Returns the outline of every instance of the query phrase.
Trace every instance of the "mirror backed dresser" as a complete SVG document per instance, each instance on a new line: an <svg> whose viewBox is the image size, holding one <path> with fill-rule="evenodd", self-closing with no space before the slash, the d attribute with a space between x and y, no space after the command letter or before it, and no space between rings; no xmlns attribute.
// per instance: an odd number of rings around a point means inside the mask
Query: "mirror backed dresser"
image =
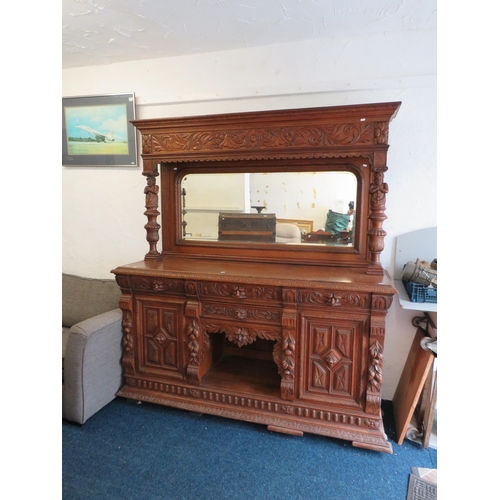
<svg viewBox="0 0 500 500"><path fill-rule="evenodd" d="M313 433L351 441L354 446L392 453L392 447L385 434L381 412L385 319L397 289L379 260L384 247L385 200L388 189L385 179L389 126L401 103L385 103L132 121L141 134L145 194L146 238L149 248L143 260L112 270L122 291L124 384L118 396L267 425L268 430L296 435ZM342 212L349 203L347 241L333 236L320 244L318 238L299 238L292 243L282 243L273 236L283 221L294 222L309 234L328 232L322 227L312 227L315 216L319 221L332 206ZM265 237L251 238L262 229L258 227L242 237L220 238L216 227L222 219L255 220L272 219ZM330 208L318 201L320 187L332 198ZM353 188L344 193L342 183L346 173L354 180ZM316 212L296 212L301 203L311 208ZM333 172L338 176L325 183L323 175ZM269 175L283 174L283 180L277 180Z"/></svg>

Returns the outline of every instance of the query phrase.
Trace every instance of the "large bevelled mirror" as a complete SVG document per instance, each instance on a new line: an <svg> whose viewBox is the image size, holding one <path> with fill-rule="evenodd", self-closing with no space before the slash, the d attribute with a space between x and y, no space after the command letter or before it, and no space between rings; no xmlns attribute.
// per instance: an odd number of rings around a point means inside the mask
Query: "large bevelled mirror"
<svg viewBox="0 0 500 500"><path fill-rule="evenodd" d="M358 185L355 174L347 171L296 172L220 173L188 173L181 180L183 241L225 242L245 244L254 243L265 243L301 245L319 245L352 246L354 240Z"/></svg>

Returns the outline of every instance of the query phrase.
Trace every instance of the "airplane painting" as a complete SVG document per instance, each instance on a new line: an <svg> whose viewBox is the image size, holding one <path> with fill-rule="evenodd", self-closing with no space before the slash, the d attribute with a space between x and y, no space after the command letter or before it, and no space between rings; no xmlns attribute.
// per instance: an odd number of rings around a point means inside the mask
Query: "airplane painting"
<svg viewBox="0 0 500 500"><path fill-rule="evenodd" d="M135 119L135 102L133 94L115 94L104 96L84 96L63 98L62 103L63 142L62 147L64 165L93 165L106 166L110 165L137 166L137 154L136 133L131 121Z"/></svg>
<svg viewBox="0 0 500 500"><path fill-rule="evenodd" d="M103 133L93 129L85 125L77 125L74 127L82 129L91 134L92 134L97 142L106 142L106 140L109 142L113 142L115 141L115 137L113 132L111 131L106 135Z"/></svg>
<svg viewBox="0 0 500 500"><path fill-rule="evenodd" d="M83 155L128 154L127 127L127 117L125 105L108 105L104 106L65 107L65 114L67 133L67 146L69 155Z"/></svg>

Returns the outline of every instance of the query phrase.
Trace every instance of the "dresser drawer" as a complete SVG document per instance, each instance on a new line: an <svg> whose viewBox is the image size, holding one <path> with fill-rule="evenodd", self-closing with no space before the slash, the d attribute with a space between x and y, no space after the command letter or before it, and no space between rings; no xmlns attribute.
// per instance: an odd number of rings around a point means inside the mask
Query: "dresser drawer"
<svg viewBox="0 0 500 500"><path fill-rule="evenodd" d="M267 305L281 305L282 296L280 287L276 287L267 285L245 284L239 283L219 282L199 281L197 284L197 293L200 298L210 298L231 299L235 299L235 304L246 301L261 302Z"/></svg>

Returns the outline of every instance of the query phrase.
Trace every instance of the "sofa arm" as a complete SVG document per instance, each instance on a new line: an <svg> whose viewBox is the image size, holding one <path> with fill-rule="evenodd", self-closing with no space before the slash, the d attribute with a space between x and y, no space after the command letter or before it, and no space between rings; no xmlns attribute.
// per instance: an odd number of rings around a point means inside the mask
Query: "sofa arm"
<svg viewBox="0 0 500 500"><path fill-rule="evenodd" d="M121 365L122 345L122 313L120 309L115 309L78 323L71 328L67 342L64 364L64 378L62 398L62 415L65 419L82 424L91 416L115 398L116 393L122 385L122 369Z"/></svg>

